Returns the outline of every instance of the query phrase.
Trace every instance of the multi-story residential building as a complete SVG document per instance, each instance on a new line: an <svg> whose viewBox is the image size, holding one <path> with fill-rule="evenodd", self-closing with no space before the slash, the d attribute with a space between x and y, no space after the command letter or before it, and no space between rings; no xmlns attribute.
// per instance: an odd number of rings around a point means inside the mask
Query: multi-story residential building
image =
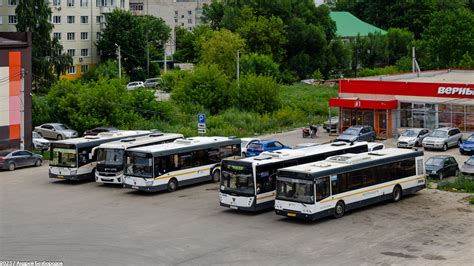
<svg viewBox="0 0 474 266"><path fill-rule="evenodd" d="M84 72L88 70L91 65L97 64L100 58L97 52L95 44L100 37L101 30L105 28L105 16L116 8L129 10L129 0L44 0L49 2L52 11L51 22L54 26L52 35L60 40L65 52L69 53L73 58L73 64L62 78L70 79L74 79L78 77ZM15 10L17 3L22 0L0 0L0 31L4 31L9 32L16 31L16 17Z"/></svg>

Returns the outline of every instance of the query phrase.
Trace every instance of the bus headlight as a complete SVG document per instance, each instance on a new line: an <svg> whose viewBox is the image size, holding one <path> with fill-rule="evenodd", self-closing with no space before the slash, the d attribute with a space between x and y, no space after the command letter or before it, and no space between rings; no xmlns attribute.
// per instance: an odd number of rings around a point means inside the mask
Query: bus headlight
<svg viewBox="0 0 474 266"><path fill-rule="evenodd" d="M76 175L77 174L77 170L73 170L71 171L70 172L71 175Z"/></svg>
<svg viewBox="0 0 474 266"><path fill-rule="evenodd" d="M145 185L148 186L152 186L153 184L153 180L149 181L145 181Z"/></svg>

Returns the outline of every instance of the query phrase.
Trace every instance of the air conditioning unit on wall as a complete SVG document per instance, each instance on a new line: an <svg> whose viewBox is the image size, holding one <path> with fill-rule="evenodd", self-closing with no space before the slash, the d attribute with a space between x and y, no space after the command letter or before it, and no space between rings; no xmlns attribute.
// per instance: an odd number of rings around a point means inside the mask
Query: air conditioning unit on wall
<svg viewBox="0 0 474 266"><path fill-rule="evenodd" d="M79 59L79 62L83 62L83 58L81 56Z"/></svg>

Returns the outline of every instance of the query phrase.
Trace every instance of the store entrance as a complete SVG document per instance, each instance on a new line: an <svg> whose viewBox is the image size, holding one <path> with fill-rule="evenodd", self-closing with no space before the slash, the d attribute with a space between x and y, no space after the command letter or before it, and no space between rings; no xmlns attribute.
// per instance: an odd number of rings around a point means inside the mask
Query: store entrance
<svg viewBox="0 0 474 266"><path fill-rule="evenodd" d="M355 125L369 125L373 127L378 137L390 137L390 132L391 128L390 119L391 114L389 111L387 116L387 110L381 110L359 109L354 109L342 108L342 125L341 130L343 131L349 127Z"/></svg>

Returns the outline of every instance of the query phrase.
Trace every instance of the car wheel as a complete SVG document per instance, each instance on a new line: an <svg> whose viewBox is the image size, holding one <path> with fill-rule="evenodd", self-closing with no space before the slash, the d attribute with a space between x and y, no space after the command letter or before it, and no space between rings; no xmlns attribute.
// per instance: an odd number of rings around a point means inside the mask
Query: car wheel
<svg viewBox="0 0 474 266"><path fill-rule="evenodd" d="M442 151L447 151L448 147L447 143L444 144L442 149L444 150Z"/></svg>
<svg viewBox="0 0 474 266"><path fill-rule="evenodd" d="M42 160L38 159L37 161L36 159L35 166L38 167L42 165Z"/></svg>
<svg viewBox="0 0 474 266"><path fill-rule="evenodd" d="M171 178L173 179L170 179L167 185L167 189L169 192L173 192L177 190L178 186L178 182L175 178Z"/></svg>
<svg viewBox="0 0 474 266"><path fill-rule="evenodd" d="M8 170L10 171L14 171L16 169L16 165L12 162L10 162L8 166Z"/></svg>
<svg viewBox="0 0 474 266"><path fill-rule="evenodd" d="M417 141L415 143L415 147L421 147L420 143Z"/></svg>
<svg viewBox="0 0 474 266"><path fill-rule="evenodd" d="M60 134L57 135L57 140L62 140L63 138L64 137Z"/></svg>
<svg viewBox="0 0 474 266"><path fill-rule="evenodd" d="M216 183L220 181L220 171L221 170L217 169L212 173L212 181Z"/></svg>
<svg viewBox="0 0 474 266"><path fill-rule="evenodd" d="M242 157L247 157L247 156L246 152L243 152L242 155Z"/></svg>
<svg viewBox="0 0 474 266"><path fill-rule="evenodd" d="M459 139L457 144L458 148L462 143L462 139Z"/></svg>
<svg viewBox="0 0 474 266"><path fill-rule="evenodd" d="M333 213L334 218L340 218L344 215L345 211L345 206L343 202L342 201L338 201L336 205L334 211L334 215Z"/></svg>
<svg viewBox="0 0 474 266"><path fill-rule="evenodd" d="M402 191L399 185L396 185L393 190L392 195L392 202L396 202L400 200L402 196Z"/></svg>
<svg viewBox="0 0 474 266"><path fill-rule="evenodd" d="M458 176L460 173L459 169L456 169L455 171L455 175L453 176Z"/></svg>

